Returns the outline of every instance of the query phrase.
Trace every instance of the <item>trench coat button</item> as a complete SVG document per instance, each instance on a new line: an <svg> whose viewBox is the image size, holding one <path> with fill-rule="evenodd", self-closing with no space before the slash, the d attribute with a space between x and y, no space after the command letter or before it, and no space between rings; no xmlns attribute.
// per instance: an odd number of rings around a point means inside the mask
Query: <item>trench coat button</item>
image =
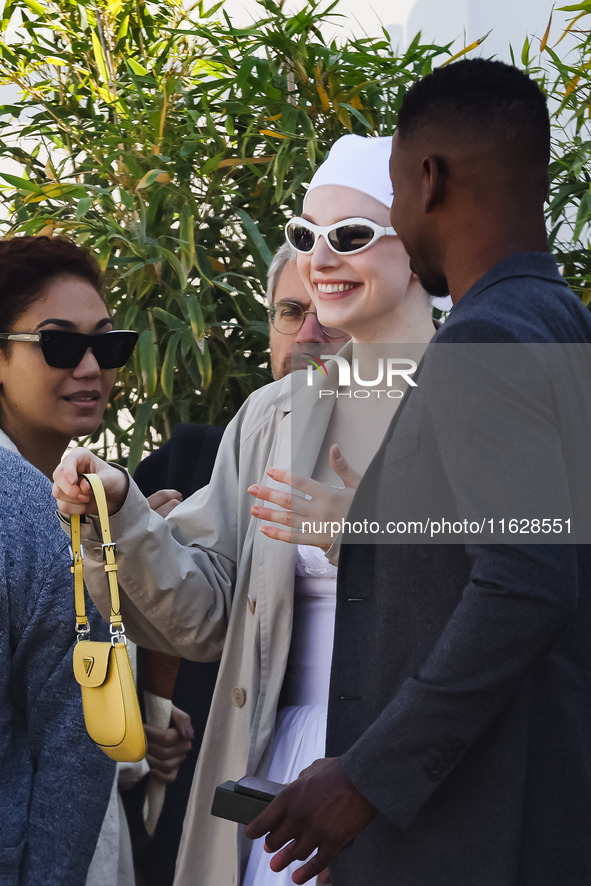
<svg viewBox="0 0 591 886"><path fill-rule="evenodd" d="M236 707L240 708L244 706L246 699L246 694L245 690L239 687L232 688L231 694L232 702Z"/></svg>
<svg viewBox="0 0 591 886"><path fill-rule="evenodd" d="M252 599L250 595L248 595L247 598L248 607L250 611L253 616L255 614L256 606L256 601Z"/></svg>

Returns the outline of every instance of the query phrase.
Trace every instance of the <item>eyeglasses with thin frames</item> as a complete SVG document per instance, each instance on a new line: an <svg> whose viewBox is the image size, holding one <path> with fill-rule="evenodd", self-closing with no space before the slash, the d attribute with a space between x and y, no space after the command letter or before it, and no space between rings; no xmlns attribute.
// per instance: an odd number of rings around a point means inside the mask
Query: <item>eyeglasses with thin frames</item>
<svg viewBox="0 0 591 886"><path fill-rule="evenodd" d="M278 333L285 335L292 335L298 333L305 323L306 315L311 314L317 317L317 312L310 310L304 310L298 302L280 301L272 306L269 310L269 314L270 322ZM345 338L347 334L340 329L327 327L324 326L318 322L319 327L328 338Z"/></svg>

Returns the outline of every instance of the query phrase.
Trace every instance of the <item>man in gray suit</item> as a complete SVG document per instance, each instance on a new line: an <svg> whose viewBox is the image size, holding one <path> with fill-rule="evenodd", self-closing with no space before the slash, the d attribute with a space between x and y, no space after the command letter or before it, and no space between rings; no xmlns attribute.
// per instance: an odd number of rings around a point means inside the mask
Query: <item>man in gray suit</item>
<svg viewBox="0 0 591 886"><path fill-rule="evenodd" d="M502 505L505 496L525 514L530 533L441 544L418 544L406 535L399 544L345 544L341 550L326 759L314 763L247 828L248 837L265 835L275 871L317 852L293 877L300 884L314 876L338 886L589 886L591 877L591 547L566 531L568 507L591 497L585 463L591 429L588 406L591 317L565 283L548 248L544 220L550 135L545 99L535 83L518 70L498 62L471 59L442 68L413 87L402 105L390 163L394 197L391 219L428 291L450 293L455 306L428 350L416 387L406 396L358 490L348 519L393 520L438 490L434 500L452 502L460 517ZM570 373L565 388L535 348L582 348L582 373ZM523 379L537 372L537 385L526 384L482 357L496 343L521 349ZM451 343L460 348L446 389L437 357ZM555 518L558 531L541 544L530 534L536 518Z"/></svg>

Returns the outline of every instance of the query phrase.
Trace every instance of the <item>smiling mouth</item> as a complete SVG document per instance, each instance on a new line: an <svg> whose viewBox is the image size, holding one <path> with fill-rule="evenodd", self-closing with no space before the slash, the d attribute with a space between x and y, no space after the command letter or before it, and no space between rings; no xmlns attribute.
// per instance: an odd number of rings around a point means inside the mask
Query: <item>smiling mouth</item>
<svg viewBox="0 0 591 886"><path fill-rule="evenodd" d="M319 292L330 294L349 291L356 288L357 284L349 283L317 283L316 285Z"/></svg>
<svg viewBox="0 0 591 886"><path fill-rule="evenodd" d="M96 405L100 398L100 393L95 391L91 391L89 392L76 392L70 395L64 396L64 401L83 407L90 407Z"/></svg>

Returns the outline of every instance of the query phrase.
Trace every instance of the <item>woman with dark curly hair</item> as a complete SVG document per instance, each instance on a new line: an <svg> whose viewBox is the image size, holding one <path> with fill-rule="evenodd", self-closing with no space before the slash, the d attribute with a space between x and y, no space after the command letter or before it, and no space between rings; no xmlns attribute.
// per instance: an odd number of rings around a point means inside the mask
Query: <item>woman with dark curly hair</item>
<svg viewBox="0 0 591 886"><path fill-rule="evenodd" d="M86 735L79 691L72 672L74 617L70 548L56 520L49 478L73 437L86 436L98 428L115 378L116 368L127 362L138 335L127 331L114 332L102 294L103 276L91 253L66 238L24 237L0 241L0 658L0 883L4 886L51 884L78 886L84 883L111 792L115 766ZM87 606L95 639L105 628L92 605Z"/></svg>

